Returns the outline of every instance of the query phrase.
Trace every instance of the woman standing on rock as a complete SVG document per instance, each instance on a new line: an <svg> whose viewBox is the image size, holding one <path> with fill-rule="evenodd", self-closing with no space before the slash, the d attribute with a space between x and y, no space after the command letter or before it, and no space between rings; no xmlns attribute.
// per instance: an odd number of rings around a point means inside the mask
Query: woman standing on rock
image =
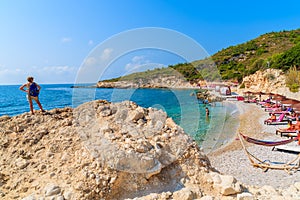
<svg viewBox="0 0 300 200"><path fill-rule="evenodd" d="M31 113L34 115L34 113L32 99L34 99L38 105L42 112L45 112L45 110L43 110L43 108L40 102L38 97L41 87L37 83L33 82L34 78L32 77L28 77L27 80L28 82L22 85L19 89L27 93L27 98L29 102L30 108ZM23 88L27 88L26 90Z"/></svg>

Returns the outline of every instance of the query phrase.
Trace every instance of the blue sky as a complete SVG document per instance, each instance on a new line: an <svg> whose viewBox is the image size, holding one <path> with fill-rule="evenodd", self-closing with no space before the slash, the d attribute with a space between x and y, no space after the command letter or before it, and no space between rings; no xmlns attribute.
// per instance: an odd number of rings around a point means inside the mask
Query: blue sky
<svg viewBox="0 0 300 200"><path fill-rule="evenodd" d="M300 28L300 4L297 0L275 1L209 1L147 0L77 0L45 0L41 1L35 0L20 1L14 0L0 0L0 24L1 28L0 35L0 84L20 84L26 81L26 76L33 75L38 83L74 83L80 70L84 64L97 48L115 36L130 30L139 29L146 27L157 27L175 31L186 36L201 45L206 53L210 56L223 48L241 43L255 38L262 34L273 31L290 30ZM130 72L138 66L147 66L153 63L152 67L159 67L186 61L186 59L168 52L157 50L144 50L128 52L112 62L104 75L97 79L120 76ZM107 46L105 53L110 54L112 49ZM136 42L133 37L131 42Z"/></svg>

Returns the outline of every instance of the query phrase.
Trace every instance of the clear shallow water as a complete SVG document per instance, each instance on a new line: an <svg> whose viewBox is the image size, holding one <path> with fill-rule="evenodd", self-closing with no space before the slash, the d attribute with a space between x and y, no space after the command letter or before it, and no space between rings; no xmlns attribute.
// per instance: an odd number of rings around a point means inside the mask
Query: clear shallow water
<svg viewBox="0 0 300 200"><path fill-rule="evenodd" d="M96 88L71 88L71 84L50 84L48 85L41 85L42 89L39 97L44 109L49 110L56 108L71 107L76 107L82 103L98 99L102 99L114 102L120 102L126 100L130 100L135 102L142 107L152 107L164 110L167 114L200 144L203 141L210 141L209 145L212 146L216 144L220 138L225 141L227 136L223 128L234 127L234 119L236 111L236 107L231 104L225 106L224 103L218 103L214 106L208 106L211 115L207 118L205 114L205 109L206 105L199 103L194 94L194 90L186 90L154 89L118 89ZM29 107L25 93L19 90L20 85L13 85L11 86L0 86L0 116L5 115L14 116L25 112L29 112ZM34 109L39 109L35 103L34 104ZM226 121L231 123L225 125Z"/></svg>

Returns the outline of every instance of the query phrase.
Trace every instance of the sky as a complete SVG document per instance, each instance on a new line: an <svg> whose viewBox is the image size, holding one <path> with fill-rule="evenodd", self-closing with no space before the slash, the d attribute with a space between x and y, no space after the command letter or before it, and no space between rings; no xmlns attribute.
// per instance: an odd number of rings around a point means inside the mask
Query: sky
<svg viewBox="0 0 300 200"><path fill-rule="evenodd" d="M266 0L238 1L234 0L230 1L171 0L44 0L0 0L0 85L25 83L27 76L34 76L36 81L42 84L89 82L121 76L136 71L171 65L196 59L201 59L230 46L246 42L257 37L262 34L274 31L291 30L300 28L300 2L296 0L276 1ZM195 49L193 42L198 45L202 52ZM94 68L86 69L93 63ZM190 56L194 53L200 57ZM182 53L179 48L186 49Z"/></svg>

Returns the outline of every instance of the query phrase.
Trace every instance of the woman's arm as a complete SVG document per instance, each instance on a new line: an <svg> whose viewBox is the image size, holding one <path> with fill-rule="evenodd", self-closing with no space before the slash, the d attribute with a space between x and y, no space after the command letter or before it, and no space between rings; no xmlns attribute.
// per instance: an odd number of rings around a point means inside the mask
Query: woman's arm
<svg viewBox="0 0 300 200"><path fill-rule="evenodd" d="M28 89L27 83L26 83L24 84L19 88L21 91L27 92L29 91L24 89L26 86Z"/></svg>
<svg viewBox="0 0 300 200"><path fill-rule="evenodd" d="M41 87L39 84L35 83L36 84L39 91L40 91Z"/></svg>

